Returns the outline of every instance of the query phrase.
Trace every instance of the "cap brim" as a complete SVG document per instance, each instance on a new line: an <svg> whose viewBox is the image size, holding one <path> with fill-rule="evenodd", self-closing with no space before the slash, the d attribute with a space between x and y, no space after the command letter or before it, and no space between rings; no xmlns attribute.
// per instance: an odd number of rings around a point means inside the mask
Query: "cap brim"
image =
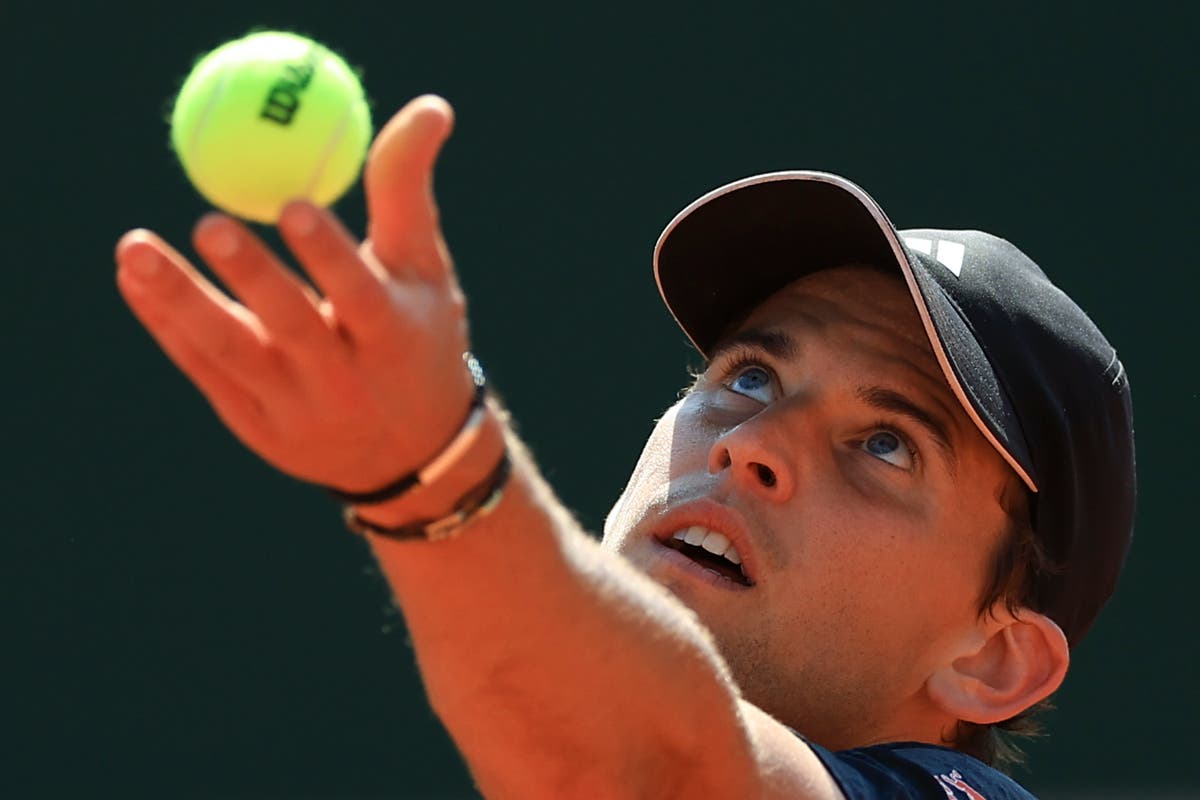
<svg viewBox="0 0 1200 800"><path fill-rule="evenodd" d="M839 176L823 172L791 171L765 174L734 182L703 196L681 211L662 232L654 252L654 270L659 289L672 315L699 351L707 356L719 339L771 294L803 276L824 269L853 263L896 264L904 277L943 375L968 417L1029 488L1037 492L1037 482L1027 445L1011 402L978 341L930 270L943 268L923 254L910 250L877 203L855 184Z"/></svg>

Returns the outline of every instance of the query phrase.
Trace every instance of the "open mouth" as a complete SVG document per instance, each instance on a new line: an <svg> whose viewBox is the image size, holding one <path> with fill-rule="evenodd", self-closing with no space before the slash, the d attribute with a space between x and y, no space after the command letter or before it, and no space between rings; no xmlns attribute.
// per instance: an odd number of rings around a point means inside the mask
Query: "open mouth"
<svg viewBox="0 0 1200 800"><path fill-rule="evenodd" d="M753 585L742 569L740 555L726 536L699 526L692 526L677 531L661 543L682 554L701 566L737 584L748 587Z"/></svg>

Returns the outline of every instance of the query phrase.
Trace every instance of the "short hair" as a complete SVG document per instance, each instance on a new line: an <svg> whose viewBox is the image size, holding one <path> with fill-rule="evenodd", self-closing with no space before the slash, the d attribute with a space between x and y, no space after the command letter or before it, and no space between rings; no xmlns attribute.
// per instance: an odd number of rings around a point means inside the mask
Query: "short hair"
<svg viewBox="0 0 1200 800"><path fill-rule="evenodd" d="M1018 616L1023 609L1039 612L1038 589L1044 578L1058 571L1033 529L1032 520L1033 497L1015 473L1009 470L1007 479L997 491L997 500L1006 515L1005 529L993 553L986 582L980 595L978 610L981 617L992 613L1001 602L1009 612ZM954 736L946 743L1000 770L1024 764L1025 755L1021 743L1044 734L1040 714L1054 707L1050 698L1046 698L1008 719L996 723L982 724L959 720Z"/></svg>

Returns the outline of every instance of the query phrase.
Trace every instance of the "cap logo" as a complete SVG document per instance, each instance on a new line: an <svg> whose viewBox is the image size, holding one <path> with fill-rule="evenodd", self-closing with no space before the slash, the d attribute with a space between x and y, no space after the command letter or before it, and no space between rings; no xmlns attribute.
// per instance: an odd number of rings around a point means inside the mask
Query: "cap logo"
<svg viewBox="0 0 1200 800"><path fill-rule="evenodd" d="M960 276L965 253L965 247L962 243L945 240L934 240L912 237L904 237L905 243L912 249L930 255L957 277Z"/></svg>

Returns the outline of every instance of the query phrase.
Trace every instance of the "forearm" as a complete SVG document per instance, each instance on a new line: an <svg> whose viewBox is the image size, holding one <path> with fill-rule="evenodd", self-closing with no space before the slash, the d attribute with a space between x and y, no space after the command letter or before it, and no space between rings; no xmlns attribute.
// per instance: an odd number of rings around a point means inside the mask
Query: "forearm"
<svg viewBox="0 0 1200 800"><path fill-rule="evenodd" d="M722 778L736 789L751 763L734 687L708 634L691 613L665 591L585 535L547 487L515 437L509 437L515 472L503 502L492 515L475 522L455 540L437 543L398 543L374 538L373 547L406 618L430 700L467 759L482 789L492 797L635 796L676 793L681 775L710 782L705 770L679 769L688 760L714 753L729 767Z"/></svg>
<svg viewBox="0 0 1200 800"><path fill-rule="evenodd" d="M507 495L494 514L473 524L456 540L436 543L372 541L407 619L431 698L486 792L491 797L751 796L759 757L771 742L795 759L807 752L764 716L746 712L704 628L666 593L586 537L543 485L529 459L514 445L515 470ZM266 462L297 479L359 493L425 462L460 423L472 383L458 359L468 345L464 300L441 234L432 190L434 161L453 124L451 108L437 97L413 100L379 131L364 168L370 239L361 243L327 210L302 200L289 203L280 216L279 232L309 280L299 277L244 225L221 215L206 215L194 231L197 250L230 292L226 294L166 241L146 230L129 231L117 245L117 286L135 314L167 354L200 389L229 429ZM437 481L396 502L363 510L367 520L386 526L439 515L492 471L502 447L495 434L451 482Z"/></svg>

